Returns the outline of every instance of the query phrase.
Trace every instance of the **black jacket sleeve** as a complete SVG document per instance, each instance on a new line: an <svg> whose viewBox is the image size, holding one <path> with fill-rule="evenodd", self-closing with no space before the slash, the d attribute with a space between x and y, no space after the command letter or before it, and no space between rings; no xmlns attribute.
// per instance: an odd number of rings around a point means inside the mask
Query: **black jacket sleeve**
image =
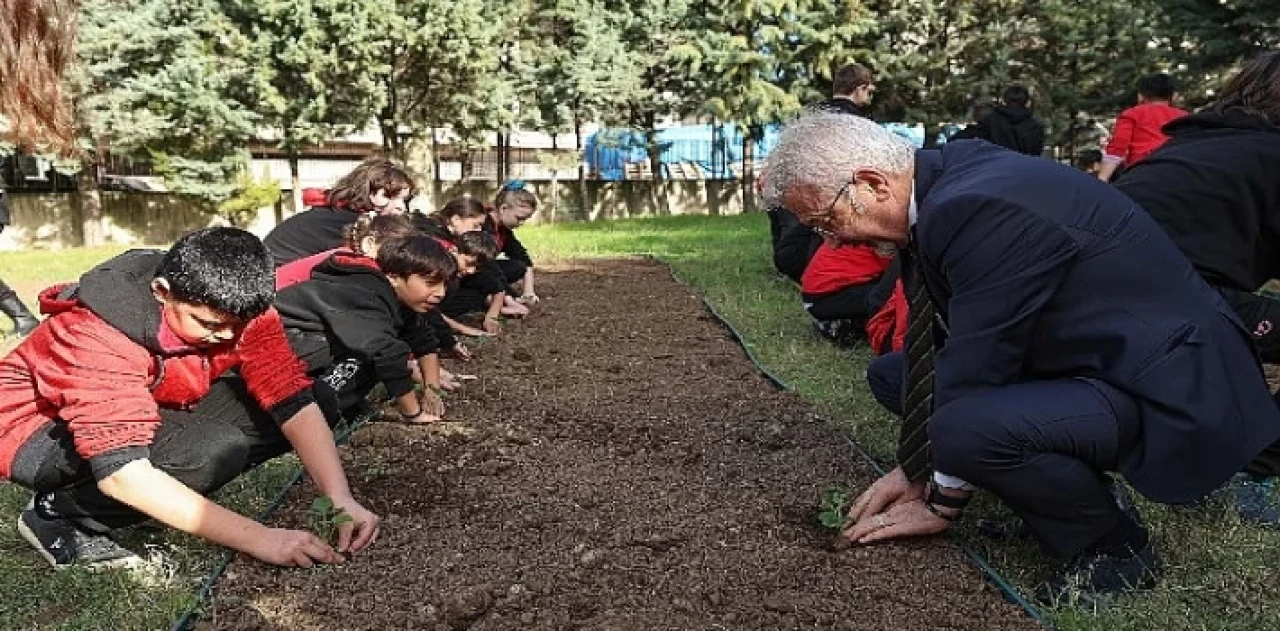
<svg viewBox="0 0 1280 631"><path fill-rule="evenodd" d="M441 345L434 328L429 321L426 314L407 312L405 316L406 325L403 330L401 337L408 345L415 358L419 358L439 352Z"/></svg>
<svg viewBox="0 0 1280 631"><path fill-rule="evenodd" d="M411 354L410 346L400 336L398 313L391 309L396 308L374 295L368 294L365 300L345 300L343 308L329 310L323 315L331 332L342 347L357 355L360 359L371 363L377 379L384 384L390 397L397 397L413 390L412 372L408 365Z"/></svg>
<svg viewBox="0 0 1280 631"><path fill-rule="evenodd" d="M502 252L510 259L521 262L528 267L533 267L534 265L532 260L526 249L516 236L514 231L509 229L504 229L506 238Z"/></svg>

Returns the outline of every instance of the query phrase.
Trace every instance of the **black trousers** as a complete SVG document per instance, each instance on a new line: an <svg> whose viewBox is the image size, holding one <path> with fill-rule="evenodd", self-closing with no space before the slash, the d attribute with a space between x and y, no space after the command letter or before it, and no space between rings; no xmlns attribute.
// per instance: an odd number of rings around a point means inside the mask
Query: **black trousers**
<svg viewBox="0 0 1280 631"><path fill-rule="evenodd" d="M1263 362L1280 365L1280 300L1223 287L1216 288L1239 317L1251 334ZM1280 475L1280 442L1265 450L1246 467L1245 471L1258 476L1271 477ZM1280 395L1276 395L1277 405L1280 405Z"/></svg>
<svg viewBox="0 0 1280 631"><path fill-rule="evenodd" d="M860 285L852 285L833 292L818 294L802 293L802 300L808 313L817 320L850 320L863 323L871 316L869 299L874 289L874 282Z"/></svg>
<svg viewBox="0 0 1280 631"><path fill-rule="evenodd" d="M821 237L810 228L796 221L793 225L785 229L775 244L773 250L773 262L776 270L796 283L800 282L805 269L822 243ZM787 217L794 217L790 212L782 211Z"/></svg>
<svg viewBox="0 0 1280 631"><path fill-rule="evenodd" d="M502 258L495 261L496 264L505 280L505 285L509 286L521 281L527 272L528 266L521 262L513 259Z"/></svg>
<svg viewBox="0 0 1280 631"><path fill-rule="evenodd" d="M1141 431L1137 405L1129 396L1098 380L1068 378L1023 383L996 388L946 404L935 411L928 427L935 470L958 477L995 494L1022 518L1047 553L1065 558L1080 552L1114 529L1121 514L1112 497L1108 472L1117 469L1121 456L1136 446ZM901 414L906 361L902 353L894 353L875 359L868 368L868 380L874 396L889 410Z"/></svg>
<svg viewBox="0 0 1280 631"><path fill-rule="evenodd" d="M1280 301L1253 293L1218 287L1218 291L1241 319L1245 326L1253 335L1253 339L1263 361L1267 363L1280 364Z"/></svg>
<svg viewBox="0 0 1280 631"><path fill-rule="evenodd" d="M291 450L291 446L271 416L255 403L240 377L227 376L214 383L209 395L189 411L161 410L162 419L150 448L150 463L199 493L208 496L250 469ZM41 494L52 494L51 506L60 515L71 519L83 528L98 532L135 525L146 520L146 515L103 494L98 488L88 464L77 453L65 423L52 421L20 447L15 462L28 464L13 470L12 481ZM338 420L336 401L331 391L318 383L314 389L316 398L331 425Z"/></svg>
<svg viewBox="0 0 1280 631"><path fill-rule="evenodd" d="M483 312L487 310L489 296L503 289L503 284L494 281L501 280L501 276L494 276L485 269L478 273L464 278L455 287L451 287L443 300L436 309L443 315L455 319L459 318L471 313Z"/></svg>

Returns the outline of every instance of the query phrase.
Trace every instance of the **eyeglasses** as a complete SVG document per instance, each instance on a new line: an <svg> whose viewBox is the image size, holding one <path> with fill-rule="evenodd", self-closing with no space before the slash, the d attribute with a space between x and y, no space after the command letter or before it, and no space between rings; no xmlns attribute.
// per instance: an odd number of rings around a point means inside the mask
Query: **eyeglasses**
<svg viewBox="0 0 1280 631"><path fill-rule="evenodd" d="M823 221L829 222L833 215L834 209L842 197L846 196L849 191L850 187L854 185L855 181L851 178L840 189L827 208L823 216Z"/></svg>

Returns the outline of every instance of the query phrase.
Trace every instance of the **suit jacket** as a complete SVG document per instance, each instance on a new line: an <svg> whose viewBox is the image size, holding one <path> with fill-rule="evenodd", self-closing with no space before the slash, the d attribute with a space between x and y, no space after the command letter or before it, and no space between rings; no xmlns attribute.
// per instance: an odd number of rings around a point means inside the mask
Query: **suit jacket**
<svg viewBox="0 0 1280 631"><path fill-rule="evenodd" d="M1280 436L1280 412L1271 398L1249 336L1227 304L1199 276L1161 228L1127 196L1092 177L1054 162L1026 157L983 142L963 141L917 154L916 192L918 205L915 242L924 280L949 331L937 355L934 404L937 409L965 396L1023 381L1085 377L1101 380L1132 396L1140 410L1141 431L1137 446L1121 457L1120 470L1141 493L1159 502L1184 503L1204 497Z"/></svg>

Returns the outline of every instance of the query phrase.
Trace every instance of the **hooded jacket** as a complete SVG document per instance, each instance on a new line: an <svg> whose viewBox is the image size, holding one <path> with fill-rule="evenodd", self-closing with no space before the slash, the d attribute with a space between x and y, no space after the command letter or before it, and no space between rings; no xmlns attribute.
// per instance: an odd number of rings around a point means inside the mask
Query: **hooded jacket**
<svg viewBox="0 0 1280 631"><path fill-rule="evenodd" d="M294 215L271 230L263 241L271 255L277 268L296 260L337 248L342 246L347 228L358 219L358 213L342 209L319 206Z"/></svg>
<svg viewBox="0 0 1280 631"><path fill-rule="evenodd" d="M376 378L385 385L390 396L395 398L413 390L414 383L408 363L412 358L437 352L438 344L430 326L421 321L422 317L400 303L390 282L373 259L348 252L338 251L313 269L309 280L289 286L277 294L276 304L294 350L306 363L310 374L315 375L330 367L337 357L352 357L371 364Z"/></svg>
<svg viewBox="0 0 1280 631"><path fill-rule="evenodd" d="M41 311L49 317L0 364L0 476L9 477L20 447L47 422L66 422L78 455L89 462L96 479L105 478L129 462L149 457L149 446L161 421L160 409L189 409L208 394L212 382L227 371L237 367L252 397L281 424L314 399L305 369L289 348L278 314L272 309L250 321L233 342L206 348L189 346L164 324L161 305L154 297L149 286L165 253L158 250L131 250L104 263L84 274L78 283L51 287L40 294Z"/></svg>
<svg viewBox="0 0 1280 631"><path fill-rule="evenodd" d="M1022 154L1034 156L1041 156L1044 147L1045 131L1044 124L1034 116L1029 108L1018 106L1004 105L998 107L981 121L975 136Z"/></svg>
<svg viewBox="0 0 1280 631"><path fill-rule="evenodd" d="M1236 107L1220 113L1207 111L1177 119L1162 128L1171 139L1117 179L1115 185L1148 212L1171 237L1209 284L1252 293L1270 279L1280 277L1280 127Z"/></svg>
<svg viewBox="0 0 1280 631"><path fill-rule="evenodd" d="M520 262L527 267L534 267L533 262L528 252L516 236L512 229L496 221L490 214L485 220L482 229L494 238L498 251L509 259Z"/></svg>

